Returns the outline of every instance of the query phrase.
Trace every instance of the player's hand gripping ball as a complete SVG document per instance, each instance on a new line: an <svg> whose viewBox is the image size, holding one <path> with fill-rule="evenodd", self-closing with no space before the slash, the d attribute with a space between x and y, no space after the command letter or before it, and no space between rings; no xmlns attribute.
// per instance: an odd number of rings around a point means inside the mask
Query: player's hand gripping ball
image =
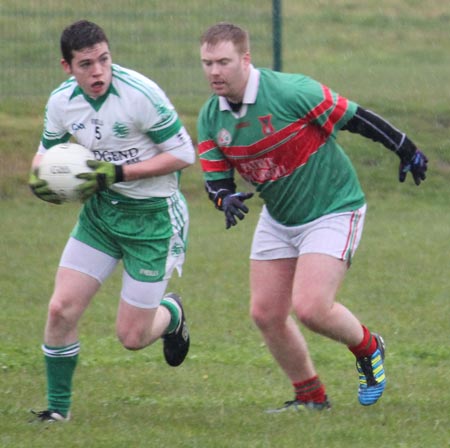
<svg viewBox="0 0 450 448"><path fill-rule="evenodd" d="M55 204L61 204L62 202L61 198L53 191L48 187L48 182L44 180L39 178L39 169L37 168L31 172L28 183L30 188L34 195L43 200Z"/></svg>
<svg viewBox="0 0 450 448"><path fill-rule="evenodd" d="M85 180L82 184L77 187L79 195L83 202L98 191L104 190L110 187L114 183L123 181L123 170L122 166L113 164L109 162L102 162L94 160L87 160L87 166L93 170L90 172L82 173L77 175L78 179Z"/></svg>
<svg viewBox="0 0 450 448"><path fill-rule="evenodd" d="M78 144L72 143L64 143L53 146L45 152L38 167L30 174L29 185L32 191L36 196L45 201L57 204L81 200L77 187L84 182L76 176L79 174L85 172L89 169L85 163L89 160L93 160L94 156L90 150Z"/></svg>

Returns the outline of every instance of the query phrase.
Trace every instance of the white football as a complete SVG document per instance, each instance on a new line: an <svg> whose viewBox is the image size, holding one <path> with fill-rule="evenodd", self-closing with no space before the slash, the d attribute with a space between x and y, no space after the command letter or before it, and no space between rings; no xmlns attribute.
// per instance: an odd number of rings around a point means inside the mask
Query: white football
<svg viewBox="0 0 450 448"><path fill-rule="evenodd" d="M53 146L45 152L39 165L39 178L47 181L49 188L58 195L63 202L71 202L79 200L79 196L75 188L86 180L76 178L75 176L80 173L92 171L86 164L87 160L94 160L94 155L90 150L78 144L72 143L64 143Z"/></svg>

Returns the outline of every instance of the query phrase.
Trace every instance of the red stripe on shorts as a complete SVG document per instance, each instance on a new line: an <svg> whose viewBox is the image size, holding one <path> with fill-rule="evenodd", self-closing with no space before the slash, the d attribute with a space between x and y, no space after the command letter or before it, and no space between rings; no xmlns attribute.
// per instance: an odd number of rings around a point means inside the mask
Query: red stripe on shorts
<svg viewBox="0 0 450 448"><path fill-rule="evenodd" d="M349 250L351 255L355 246L356 242L356 238L359 220L360 214L359 210L352 212L350 220L350 224L349 231L347 237L346 243L341 255L341 259L344 260L346 259L345 256Z"/></svg>

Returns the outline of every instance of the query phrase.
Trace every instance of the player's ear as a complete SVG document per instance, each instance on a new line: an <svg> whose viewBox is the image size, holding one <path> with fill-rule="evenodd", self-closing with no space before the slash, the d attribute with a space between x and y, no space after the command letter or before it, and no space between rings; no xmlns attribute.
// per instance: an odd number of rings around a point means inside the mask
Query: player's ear
<svg viewBox="0 0 450 448"><path fill-rule="evenodd" d="M71 75L72 73L71 66L65 59L61 59L61 61L60 62L63 69L66 74Z"/></svg>
<svg viewBox="0 0 450 448"><path fill-rule="evenodd" d="M251 64L251 56L250 52L246 52L242 57L242 59L246 68L247 67Z"/></svg>

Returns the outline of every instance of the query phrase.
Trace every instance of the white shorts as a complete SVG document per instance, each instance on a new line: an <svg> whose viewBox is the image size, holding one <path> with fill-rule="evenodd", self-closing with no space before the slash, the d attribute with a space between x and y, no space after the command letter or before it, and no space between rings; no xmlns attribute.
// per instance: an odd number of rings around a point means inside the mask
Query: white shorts
<svg viewBox="0 0 450 448"><path fill-rule="evenodd" d="M362 234L366 210L366 204L359 209L354 211L326 215L306 224L297 226L286 226L279 223L272 218L264 205L254 235L251 250L250 259L257 260L268 260L290 258L297 258L301 255L309 253L317 253L329 255L336 258L350 262L359 244Z"/></svg>
<svg viewBox="0 0 450 448"><path fill-rule="evenodd" d="M112 274L119 261L109 255L71 237L70 237L63 252L59 266L69 268L87 274L94 278L101 284ZM156 282L143 282L135 280L124 270L122 280L122 285L121 298L131 305L140 308L150 309L158 307L167 287L168 280Z"/></svg>

